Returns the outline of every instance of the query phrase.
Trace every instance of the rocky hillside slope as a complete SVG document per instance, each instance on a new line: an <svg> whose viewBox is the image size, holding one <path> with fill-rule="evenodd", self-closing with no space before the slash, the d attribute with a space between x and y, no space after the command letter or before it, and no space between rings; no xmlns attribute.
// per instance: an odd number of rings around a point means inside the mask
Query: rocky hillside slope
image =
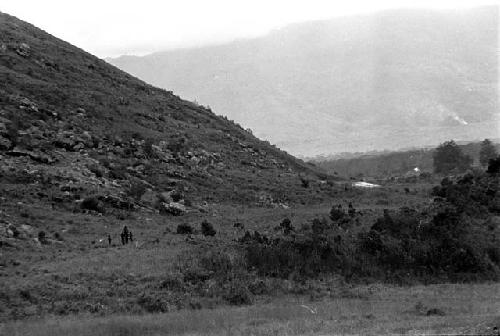
<svg viewBox="0 0 500 336"><path fill-rule="evenodd" d="M317 181L319 172L266 142L262 142L233 122L215 115L212 111L182 99L172 93L149 85L89 54L31 25L6 14L0 14L0 182L3 200L68 204L69 208L80 205L99 212L103 204L116 208L130 208L140 206L160 206L161 211L177 213L204 202L265 203L276 204L312 200L314 191L303 187L304 179ZM88 205L81 200L94 197Z"/></svg>
<svg viewBox="0 0 500 336"><path fill-rule="evenodd" d="M301 23L285 27L260 38L238 41L223 45L162 52L142 57L124 56L110 62L152 84L173 89L184 96L210 106L220 113L252 129L258 137L267 139L294 154L308 156L333 153L389 149L435 145L448 139L467 140L498 137L498 7L485 7L459 11L393 10L370 15L336 18L331 20Z"/></svg>

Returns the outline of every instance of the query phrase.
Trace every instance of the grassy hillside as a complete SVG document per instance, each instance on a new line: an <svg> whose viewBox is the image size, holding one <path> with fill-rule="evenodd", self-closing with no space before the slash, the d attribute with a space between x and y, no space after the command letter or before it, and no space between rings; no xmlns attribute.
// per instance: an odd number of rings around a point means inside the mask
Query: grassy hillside
<svg viewBox="0 0 500 336"><path fill-rule="evenodd" d="M341 189L320 183L327 175L267 143L259 140L236 124L198 105L181 99L170 92L153 87L117 69L103 61L20 20L2 13L0 19L0 179L0 321L55 314L130 312L155 309L154 297L161 291L166 310L201 305L191 300L191 285L186 292L164 296L165 292L159 284L166 275L182 270L182 253L189 258L192 246L202 243L176 234L178 225L191 225L194 235L201 235L201 223L206 219L219 232L218 237L203 247L231 244L236 234L233 224L245 216L245 206L284 210L300 204L315 204L329 198ZM134 234L134 242L123 247L120 242L120 231L127 225ZM208 305L219 305L227 301L217 295Z"/></svg>
<svg viewBox="0 0 500 336"><path fill-rule="evenodd" d="M302 162L272 146L259 140L235 124L198 105L182 100L170 92L155 88L60 40L32 26L2 13L0 17L1 43L0 68L2 79L0 83L1 123L1 150L5 160L3 166L27 159L30 164L50 163L55 165L78 161L77 165L82 169L92 167L105 180L111 176L125 183L135 180L157 191L170 191L175 189L199 200L220 200L229 198L234 200L257 201L260 192L284 202L290 201L303 191L298 174L309 175L315 180L319 174ZM23 174L16 171L3 174L2 178L8 179L10 174Z"/></svg>
<svg viewBox="0 0 500 336"><path fill-rule="evenodd" d="M427 146L452 138L459 140L472 140L481 137L498 137L498 56L498 7L485 7L460 11L396 10L363 16L345 17L322 21L301 23L285 27L260 38L207 47L167 51L141 57L127 56L108 60L124 70L160 87L173 88L182 95L206 105L252 129L258 136L268 139L293 153L308 156L333 153Z"/></svg>

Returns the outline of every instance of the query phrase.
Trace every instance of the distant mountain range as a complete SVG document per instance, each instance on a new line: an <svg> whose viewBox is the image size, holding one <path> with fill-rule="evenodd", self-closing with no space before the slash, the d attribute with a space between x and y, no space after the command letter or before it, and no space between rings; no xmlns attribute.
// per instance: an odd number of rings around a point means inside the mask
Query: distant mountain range
<svg viewBox="0 0 500 336"><path fill-rule="evenodd" d="M366 16L341 17L329 20L294 24L272 32L260 38L241 40L222 45L168 51L140 57L124 56L107 61L152 84L174 91L184 97L209 106L217 113L233 119L259 136L294 154L308 156L341 152L395 149L404 147L434 145L447 139L470 140L498 136L498 8L493 6L459 11L393 10Z"/></svg>

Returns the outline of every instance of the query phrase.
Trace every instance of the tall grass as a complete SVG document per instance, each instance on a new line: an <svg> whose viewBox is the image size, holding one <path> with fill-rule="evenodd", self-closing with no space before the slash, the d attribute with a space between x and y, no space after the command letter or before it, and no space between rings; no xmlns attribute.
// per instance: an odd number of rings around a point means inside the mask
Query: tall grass
<svg viewBox="0 0 500 336"><path fill-rule="evenodd" d="M306 302L291 298L283 299L269 304L235 308L221 308L210 310L187 310L170 313L153 315L115 316L104 317L76 316L69 318L52 318L45 320L26 322L14 322L0 326L0 334L15 336L95 336L208 335L305 335L328 334L381 334L407 333L411 334L434 333L485 333L500 322L500 313L497 306L500 301L500 284L466 285L448 284L450 285L420 286L410 288L377 286L369 286L356 288L365 296L350 298L332 298L319 302ZM428 316L418 307L438 308L444 311L445 316Z"/></svg>

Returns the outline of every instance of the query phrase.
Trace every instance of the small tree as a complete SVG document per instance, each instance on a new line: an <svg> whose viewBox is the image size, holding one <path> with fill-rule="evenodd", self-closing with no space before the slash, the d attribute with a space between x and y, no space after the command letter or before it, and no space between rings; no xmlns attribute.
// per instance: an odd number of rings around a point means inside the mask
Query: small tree
<svg viewBox="0 0 500 336"><path fill-rule="evenodd" d="M204 220L201 224L201 230L203 235L206 236L215 236L216 232L216 231L210 223L206 220Z"/></svg>
<svg viewBox="0 0 500 336"><path fill-rule="evenodd" d="M498 155L497 151L494 145L489 139L485 139L481 144L480 152L479 155L479 159L481 166L485 167L489 164L489 160L496 158Z"/></svg>
<svg viewBox="0 0 500 336"><path fill-rule="evenodd" d="M458 145L452 140L444 143L438 146L433 155L434 165L434 171L437 173L449 173L455 170L462 171L469 169L472 163L472 158L469 156L464 154Z"/></svg>
<svg viewBox="0 0 500 336"><path fill-rule="evenodd" d="M488 166L487 172L490 174L494 175L500 173L500 156L497 156L499 157L490 160Z"/></svg>

